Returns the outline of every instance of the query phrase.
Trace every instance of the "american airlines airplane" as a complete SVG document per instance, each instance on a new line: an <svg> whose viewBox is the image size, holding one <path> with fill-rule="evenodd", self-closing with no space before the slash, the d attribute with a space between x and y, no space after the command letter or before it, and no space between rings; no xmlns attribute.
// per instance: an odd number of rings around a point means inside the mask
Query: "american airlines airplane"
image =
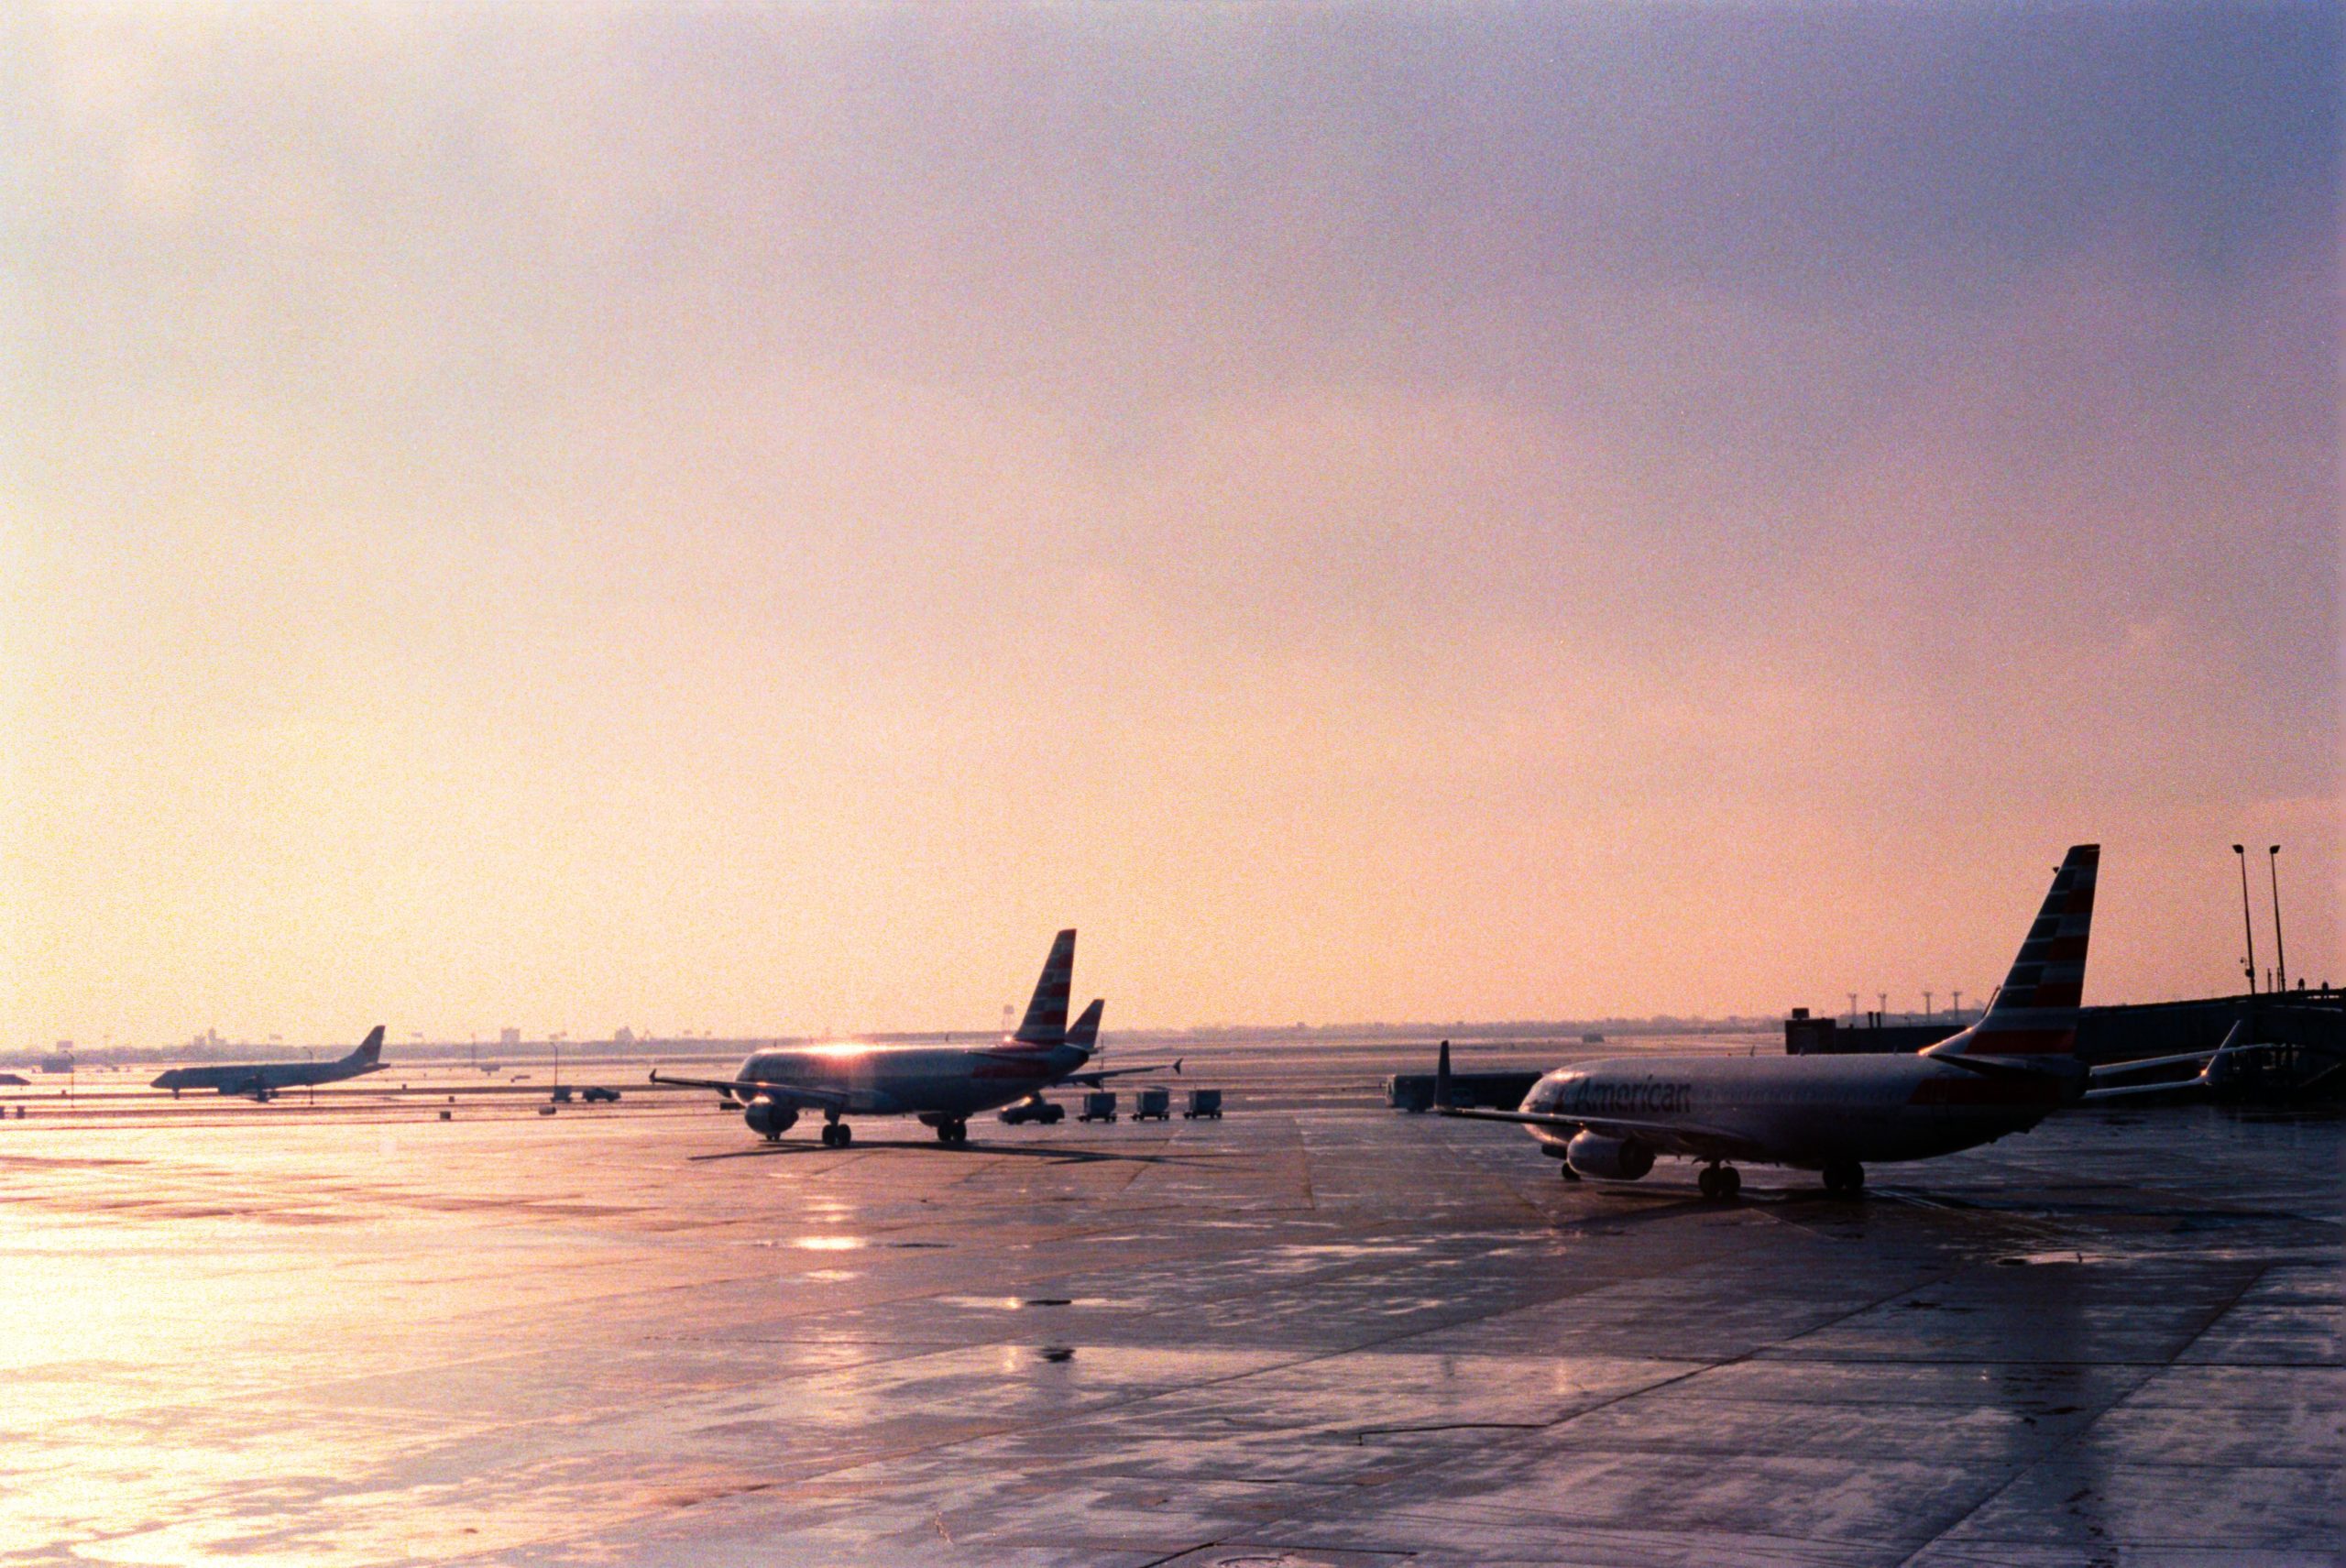
<svg viewBox="0 0 2346 1568"><path fill-rule="evenodd" d="M337 1081L382 1070L379 1057L386 1029L378 1024L351 1054L328 1063L266 1063L180 1068L167 1070L150 1082L150 1087L170 1090L176 1098L182 1090L214 1090L222 1094L247 1095L264 1102L282 1090Z"/></svg>
<svg viewBox="0 0 2346 1568"><path fill-rule="evenodd" d="M1665 1154L1703 1161L1697 1185L1705 1198L1732 1198L1741 1186L1733 1160L1820 1170L1828 1191L1853 1195L1863 1187L1865 1163L1916 1160L1951 1153L2027 1130L2062 1105L2150 1091L2100 1086L2101 1080L2223 1054L2197 1052L2089 1069L2074 1056L2099 846L2070 848L2002 985L1975 1025L1916 1055L1628 1058L1580 1063L1546 1074L1513 1113L1451 1107L1447 1042L1438 1059L1435 1109L1445 1115L1523 1124L1570 1177L1638 1180Z"/></svg>
<svg viewBox="0 0 2346 1568"><path fill-rule="evenodd" d="M966 1144L968 1119L1060 1084L1092 1085L1109 1077L1180 1069L1180 1061L1111 1070L1089 1069L1104 1003L1093 1000L1070 1029L1067 1023L1076 931L1058 932L1020 1028L995 1046L973 1048L841 1044L762 1049L749 1056L732 1079L722 1080L670 1077L653 1070L652 1082L714 1090L742 1107L747 1126L769 1141L777 1141L805 1113L822 1114L821 1142L827 1146L845 1147L853 1140L848 1115L914 1115L950 1147Z"/></svg>

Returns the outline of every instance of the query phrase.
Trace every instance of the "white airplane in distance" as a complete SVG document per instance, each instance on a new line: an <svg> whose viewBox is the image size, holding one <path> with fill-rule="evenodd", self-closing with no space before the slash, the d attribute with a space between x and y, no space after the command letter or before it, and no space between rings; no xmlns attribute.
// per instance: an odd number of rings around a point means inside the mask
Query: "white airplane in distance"
<svg viewBox="0 0 2346 1568"><path fill-rule="evenodd" d="M2154 1091L2151 1088L2096 1087L2104 1079L2189 1061L2212 1062L2227 1047L2088 1069L2074 1054L2099 858L2099 845L2071 847L2010 970L1979 1022L1918 1054L1627 1058L1573 1064L1543 1076L1514 1113L1451 1107L1447 1042L1438 1058L1435 1109L1444 1115L1523 1124L1570 1177L1636 1181L1664 1154L1704 1161L1697 1186L1707 1198L1732 1198L1741 1186L1733 1160L1820 1170L1828 1191L1853 1195L1863 1187L1865 1162L1906 1162L1952 1153L2026 1130L2063 1105Z"/></svg>
<svg viewBox="0 0 2346 1568"><path fill-rule="evenodd" d="M261 1063L180 1068L167 1070L151 1081L150 1088L170 1090L175 1098L184 1090L214 1090L222 1094L246 1095L264 1102L284 1089L338 1081L382 1070L379 1056L386 1030L378 1024L351 1054L328 1063Z"/></svg>
<svg viewBox="0 0 2346 1568"><path fill-rule="evenodd" d="M911 1115L934 1129L941 1144L966 1145L968 1119L1061 1084L1096 1085L1108 1077L1180 1069L1181 1061L1108 1070L1090 1069L1104 1002L1093 1000L1070 1029L1067 1023L1076 931L1058 932L1020 1028L997 1045L977 1048L841 1044L762 1049L749 1056L730 1080L677 1078L652 1071L652 1082L712 1089L743 1108L746 1125L769 1141L777 1141L805 1113L823 1115L822 1144L841 1148L852 1143L849 1115Z"/></svg>

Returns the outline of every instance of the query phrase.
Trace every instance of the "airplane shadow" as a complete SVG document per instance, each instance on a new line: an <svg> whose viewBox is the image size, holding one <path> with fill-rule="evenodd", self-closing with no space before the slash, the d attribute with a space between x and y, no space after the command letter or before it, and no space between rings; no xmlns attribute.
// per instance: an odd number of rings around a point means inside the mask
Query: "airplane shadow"
<svg viewBox="0 0 2346 1568"><path fill-rule="evenodd" d="M946 1156L982 1154L1039 1159L1053 1163L1078 1164L1098 1163L1190 1164L1217 1157L1210 1155L1166 1155L1105 1152L1091 1149L973 1143L953 1148L929 1141L866 1141L861 1138L846 1151L832 1150L818 1144L783 1142L715 1153L685 1157L693 1163L745 1158L791 1157L874 1149Z"/></svg>

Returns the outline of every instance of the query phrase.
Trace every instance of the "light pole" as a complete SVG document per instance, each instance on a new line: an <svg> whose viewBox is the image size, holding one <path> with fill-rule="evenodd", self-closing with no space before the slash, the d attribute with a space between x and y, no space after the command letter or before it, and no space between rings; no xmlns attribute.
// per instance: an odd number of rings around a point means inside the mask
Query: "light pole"
<svg viewBox="0 0 2346 1568"><path fill-rule="evenodd" d="M2253 954L2253 924L2251 920L2249 896L2245 871L2244 845L2235 843L2232 848L2239 861L2242 899L2244 933L2247 949L2245 969L2250 996L2256 995L2256 971Z"/></svg>
<svg viewBox="0 0 2346 1568"><path fill-rule="evenodd" d="M1858 1025L1858 993L1852 992L1847 993L1849 1003L1849 1013L1850 1027L1854 1029Z"/></svg>
<svg viewBox="0 0 2346 1568"><path fill-rule="evenodd" d="M2277 886L2277 856L2281 846L2275 844L2268 848L2268 868L2271 878L2275 928L2275 965L2279 990L2286 992L2287 981Z"/></svg>
<svg viewBox="0 0 2346 1568"><path fill-rule="evenodd" d="M1926 1022L1933 1021L1935 1016L1934 1005L1935 992L1925 987L1922 992L1925 1004L1924 1017Z"/></svg>
<svg viewBox="0 0 2346 1568"><path fill-rule="evenodd" d="M1953 1021L1961 1024L1960 1008L1960 1000L1962 992L1958 988L1951 992L1951 1014Z"/></svg>

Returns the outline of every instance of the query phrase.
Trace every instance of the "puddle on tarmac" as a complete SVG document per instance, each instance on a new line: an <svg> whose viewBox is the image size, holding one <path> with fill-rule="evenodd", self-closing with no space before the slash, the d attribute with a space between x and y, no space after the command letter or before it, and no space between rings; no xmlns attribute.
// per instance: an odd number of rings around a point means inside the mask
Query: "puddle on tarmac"
<svg viewBox="0 0 2346 1568"><path fill-rule="evenodd" d="M1131 1304L1106 1298L1076 1298L954 1295L934 1298L939 1304L981 1310L1009 1310L1043 1308L1085 1307L1089 1308L1123 1306Z"/></svg>

